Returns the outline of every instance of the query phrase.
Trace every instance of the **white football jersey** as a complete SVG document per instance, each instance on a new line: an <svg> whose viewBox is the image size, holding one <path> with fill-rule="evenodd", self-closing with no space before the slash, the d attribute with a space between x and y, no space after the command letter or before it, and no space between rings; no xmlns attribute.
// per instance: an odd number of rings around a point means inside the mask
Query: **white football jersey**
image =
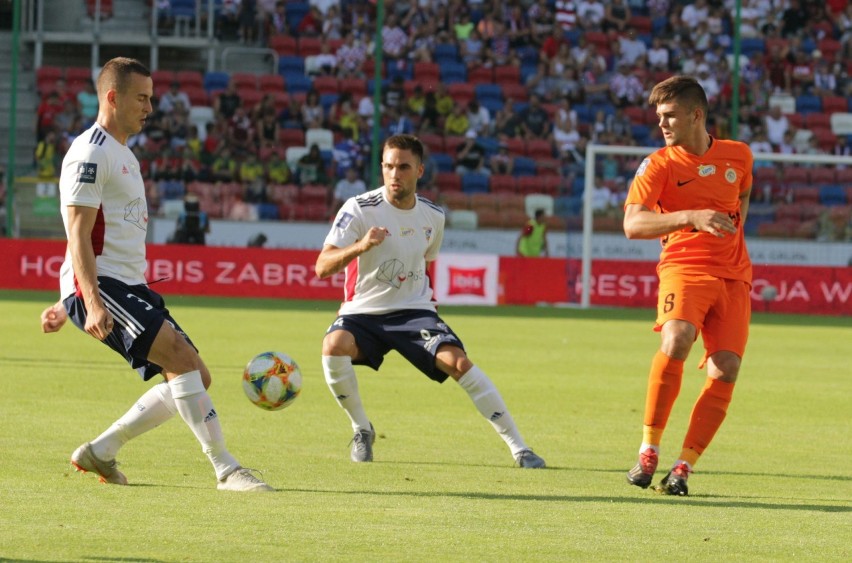
<svg viewBox="0 0 852 563"><path fill-rule="evenodd" d="M99 209L92 235L92 243L95 253L98 276L107 276L132 285L144 283L146 266L145 249L148 215L144 184L138 161L130 149L116 140L99 125L95 124L76 138L63 159L59 184L62 215L68 237L68 206L85 206ZM78 291L70 255L67 251L60 273L60 290L63 298Z"/></svg>
<svg viewBox="0 0 852 563"><path fill-rule="evenodd" d="M348 264L345 271L344 301L340 309L339 314L380 314L405 309L436 310L427 265L436 259L442 242L445 219L443 208L418 195L414 208L407 210L398 209L388 202L384 186L347 200L338 213L324 244L344 248L363 238L371 227L384 227L388 235L381 244L374 247Z"/></svg>

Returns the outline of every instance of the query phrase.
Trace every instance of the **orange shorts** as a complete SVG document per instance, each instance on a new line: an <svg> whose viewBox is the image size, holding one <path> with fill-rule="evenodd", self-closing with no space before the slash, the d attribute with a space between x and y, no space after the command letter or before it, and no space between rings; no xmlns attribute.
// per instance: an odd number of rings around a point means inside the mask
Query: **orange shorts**
<svg viewBox="0 0 852 563"><path fill-rule="evenodd" d="M707 275L663 275L660 280L655 331L660 331L665 323L670 320L682 320L693 324L701 334L704 342L705 354L701 362L702 367L711 354L724 350L730 351L742 358L744 353L748 337L751 310L750 285L744 281L725 279Z"/></svg>

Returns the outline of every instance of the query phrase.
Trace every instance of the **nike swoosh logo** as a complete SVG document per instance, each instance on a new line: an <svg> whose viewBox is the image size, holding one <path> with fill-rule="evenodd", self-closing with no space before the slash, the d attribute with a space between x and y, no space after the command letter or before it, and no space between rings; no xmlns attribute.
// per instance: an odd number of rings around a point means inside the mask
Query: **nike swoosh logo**
<svg viewBox="0 0 852 563"><path fill-rule="evenodd" d="M680 187L685 185L695 180L695 178L692 178L692 179L684 181L677 181L677 186Z"/></svg>

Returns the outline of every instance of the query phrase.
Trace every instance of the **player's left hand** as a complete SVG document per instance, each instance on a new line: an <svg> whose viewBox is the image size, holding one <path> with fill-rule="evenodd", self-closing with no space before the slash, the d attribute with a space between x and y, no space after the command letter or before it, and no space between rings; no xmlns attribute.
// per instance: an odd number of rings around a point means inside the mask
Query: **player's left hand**
<svg viewBox="0 0 852 563"><path fill-rule="evenodd" d="M64 325L68 317L64 306L60 301L44 309L40 316L42 329L43 333L50 333L59 331Z"/></svg>

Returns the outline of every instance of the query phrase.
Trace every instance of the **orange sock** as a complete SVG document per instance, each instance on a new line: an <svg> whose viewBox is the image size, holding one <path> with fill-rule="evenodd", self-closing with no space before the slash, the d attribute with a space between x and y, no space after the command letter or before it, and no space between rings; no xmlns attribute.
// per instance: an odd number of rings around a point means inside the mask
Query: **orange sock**
<svg viewBox="0 0 852 563"><path fill-rule="evenodd" d="M693 466L711 441L724 420L733 394L734 384L722 381L708 377L705 385L693 409L688 430L683 444L683 448L680 458Z"/></svg>
<svg viewBox="0 0 852 563"><path fill-rule="evenodd" d="M674 403L680 391L684 367L684 361L671 358L658 350L653 359L649 376L644 417L643 442L650 445L659 446L666 425Z"/></svg>

